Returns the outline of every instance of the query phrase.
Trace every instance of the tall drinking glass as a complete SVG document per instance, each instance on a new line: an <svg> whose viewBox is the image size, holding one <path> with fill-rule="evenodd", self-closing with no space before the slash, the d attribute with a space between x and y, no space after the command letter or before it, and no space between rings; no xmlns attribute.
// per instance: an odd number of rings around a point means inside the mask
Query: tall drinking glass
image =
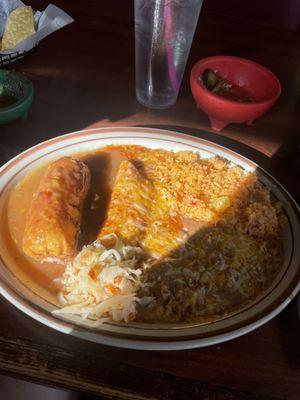
<svg viewBox="0 0 300 400"><path fill-rule="evenodd" d="M166 108L174 104L176 101L198 19L203 0L135 0L135 53L136 75L136 96L138 101L145 106L153 108Z"/></svg>

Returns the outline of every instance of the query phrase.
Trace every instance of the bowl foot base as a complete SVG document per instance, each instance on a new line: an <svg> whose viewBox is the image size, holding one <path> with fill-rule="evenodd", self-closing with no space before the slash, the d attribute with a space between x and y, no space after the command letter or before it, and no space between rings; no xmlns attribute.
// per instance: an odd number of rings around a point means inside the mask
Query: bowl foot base
<svg viewBox="0 0 300 400"><path fill-rule="evenodd" d="M25 113L22 115L21 114L21 119L24 121L28 120L27 119L28 113L27 112Z"/></svg>
<svg viewBox="0 0 300 400"><path fill-rule="evenodd" d="M226 121L224 121L209 117L210 121L211 128L215 131L219 132L220 131L227 126L230 122ZM252 120L248 121L245 121L248 127L252 125L254 121Z"/></svg>
<svg viewBox="0 0 300 400"><path fill-rule="evenodd" d="M229 124L227 122L213 118L210 117L209 119L210 119L211 128L215 131L220 131Z"/></svg>

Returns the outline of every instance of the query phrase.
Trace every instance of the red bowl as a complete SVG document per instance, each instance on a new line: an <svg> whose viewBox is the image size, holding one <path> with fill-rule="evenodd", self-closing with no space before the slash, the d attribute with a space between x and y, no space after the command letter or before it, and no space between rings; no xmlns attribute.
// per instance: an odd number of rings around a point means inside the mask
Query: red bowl
<svg viewBox="0 0 300 400"><path fill-rule="evenodd" d="M268 69L252 61L238 57L226 56L216 56L203 59L197 62L192 69L190 78L190 82L192 93L198 107L208 114L210 119L212 129L219 131L230 123L246 123L251 126L252 122L262 115L274 105L281 93L281 86L277 77ZM199 76L208 68L214 70L222 77L227 79L232 83L241 87L245 88L255 101L248 103L242 103L226 99L212 93L199 81Z"/></svg>

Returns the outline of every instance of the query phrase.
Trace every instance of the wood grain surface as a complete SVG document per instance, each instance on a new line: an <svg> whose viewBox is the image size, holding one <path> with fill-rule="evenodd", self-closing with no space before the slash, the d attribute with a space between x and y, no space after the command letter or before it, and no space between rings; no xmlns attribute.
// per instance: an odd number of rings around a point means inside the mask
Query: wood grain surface
<svg viewBox="0 0 300 400"><path fill-rule="evenodd" d="M26 122L20 121L0 126L0 164L29 147L54 136L89 127L143 125L176 129L221 143L255 160L272 172L289 190L300 203L299 170L299 158L296 147L300 125L300 51L300 32L213 14L201 15L179 97L175 106L166 110L147 110L135 100L134 64L133 1L121 0L103 1L58 0L54 2L74 17L75 22L45 39L32 54L13 67L29 75L35 87L35 99ZM64 387L112 399L286 399L297 400L300 394L300 326L295 303L266 325L245 336L227 343L202 349L176 352L147 352L115 349L90 343L55 332L24 315L5 300L0 299L0 372L49 385ZM249 127L245 125L230 125L219 134L211 132L207 116L196 108L189 87L189 75L192 65L200 58L218 54L236 55L252 59L271 69L280 78L284 92L275 107ZM36 9L44 9L47 1L27 1Z"/></svg>

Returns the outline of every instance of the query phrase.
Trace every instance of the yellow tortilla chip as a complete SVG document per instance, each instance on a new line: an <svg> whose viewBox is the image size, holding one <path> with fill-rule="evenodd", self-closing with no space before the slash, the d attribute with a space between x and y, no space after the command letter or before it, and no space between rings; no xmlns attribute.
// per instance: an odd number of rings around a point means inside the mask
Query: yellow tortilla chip
<svg viewBox="0 0 300 400"><path fill-rule="evenodd" d="M8 17L5 28L2 40L2 50L8 50L13 48L22 41L35 32L33 12L32 8L29 6L21 6L14 10Z"/></svg>

